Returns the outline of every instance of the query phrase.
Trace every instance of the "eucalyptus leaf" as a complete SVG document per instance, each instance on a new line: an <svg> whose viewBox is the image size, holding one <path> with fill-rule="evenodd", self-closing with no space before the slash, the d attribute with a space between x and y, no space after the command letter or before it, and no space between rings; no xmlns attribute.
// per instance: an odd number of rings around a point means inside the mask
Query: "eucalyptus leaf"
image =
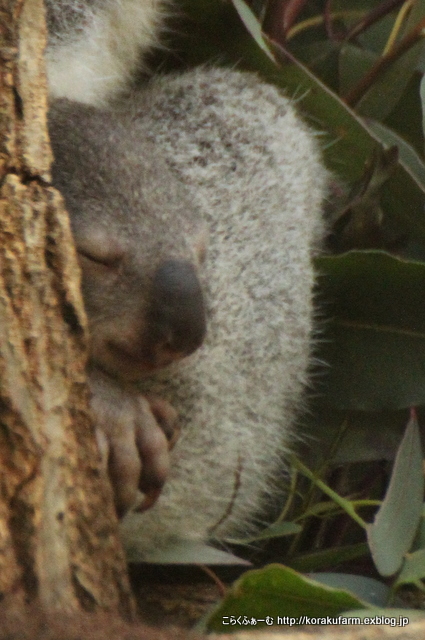
<svg viewBox="0 0 425 640"><path fill-rule="evenodd" d="M404 91L410 79L415 72L419 60L424 51L425 44L422 39L392 64L389 69L373 82L371 86L355 106L357 112L366 117L382 120L388 116L401 98Z"/></svg>
<svg viewBox="0 0 425 640"><path fill-rule="evenodd" d="M367 124L306 69L295 60L293 64L286 64L278 72L265 69L264 64L260 70L264 78L285 89L291 94L304 96L297 103L298 108L312 123L315 127L322 131L322 143L327 164L344 180L351 182L359 179L363 172L365 164L380 138L373 131L368 129ZM394 220L404 234L413 234L417 239L425 240L425 218L424 213L425 191L410 174L400 161L393 175L382 189L383 207L386 218Z"/></svg>
<svg viewBox="0 0 425 640"><path fill-rule="evenodd" d="M420 550L421 549L425 549L425 503L423 506L422 513L416 537L412 546L412 551ZM421 441L423 442L423 437Z"/></svg>
<svg viewBox="0 0 425 640"><path fill-rule="evenodd" d="M412 553L407 554L401 570L396 581L396 586L408 583L413 583L419 580L423 580L425 577L425 549L420 549Z"/></svg>
<svg viewBox="0 0 425 640"><path fill-rule="evenodd" d="M370 69L377 59L377 55L348 42L341 45L339 56L339 93L344 96Z"/></svg>
<svg viewBox="0 0 425 640"><path fill-rule="evenodd" d="M424 481L422 467L422 458L421 445L416 418L412 415L397 453L391 478L385 497L373 523L367 527L367 536L373 559L376 566L381 575L390 576L397 572L403 561L403 557L411 547L421 515L424 496Z"/></svg>
<svg viewBox="0 0 425 640"><path fill-rule="evenodd" d="M368 545L365 543L356 543L358 544L347 545L321 550L306 554L301 555L291 559L287 562L291 568L301 572L316 571L330 567L335 567L343 563L363 557L368 555Z"/></svg>
<svg viewBox="0 0 425 640"><path fill-rule="evenodd" d="M389 587L385 584L373 578L353 574L324 572L325 573L318 573L310 574L310 577L318 581L331 587L346 590L354 594L362 600L375 606L384 607L388 601L391 592Z"/></svg>
<svg viewBox="0 0 425 640"><path fill-rule="evenodd" d="M403 408L425 404L425 307L421 302L425 285L425 264L403 260L379 251L352 251L340 256L324 257L317 260L317 266L320 273L320 295L321 305L331 319L326 326L326 333L316 355L329 366L323 373L321 390L323 402L339 409L374 411Z"/></svg>
<svg viewBox="0 0 425 640"><path fill-rule="evenodd" d="M306 577L283 565L273 564L262 569L248 571L231 586L222 602L215 608L206 621L207 631L226 632L241 630L244 625L249 626L252 619L259 621L255 628L281 626L283 618L296 618L298 623L302 623L303 617L308 616L324 618L328 616L337 616L343 610L367 608L368 604L345 590L332 588ZM236 619L240 618L240 624L230 625L230 618ZM266 624L267 617L272 624Z"/></svg>
<svg viewBox="0 0 425 640"><path fill-rule="evenodd" d="M217 565L243 565L250 566L251 563L232 554L214 548L204 543L192 540L177 540L166 547L153 550L148 554L143 550L138 548L137 539L135 539L126 545L126 549L127 561L131 563L138 563L143 562L157 564L171 564L175 565L192 564Z"/></svg>
<svg viewBox="0 0 425 640"><path fill-rule="evenodd" d="M358 40L362 47L378 55L382 54L388 41L388 38L394 26L394 14L392 15L388 15L382 18L370 26L358 36L357 40ZM373 9L369 0L367 4L368 13Z"/></svg>
<svg viewBox="0 0 425 640"><path fill-rule="evenodd" d="M424 145L423 144L424 138L422 130L422 107L420 95L420 86L422 75L417 71L410 80L405 90L401 99L391 114L385 121L385 125L402 136L416 151L423 158Z"/></svg>
<svg viewBox="0 0 425 640"><path fill-rule="evenodd" d="M425 40L422 36L416 43L390 64L388 68L375 79L368 90L356 104L356 111L362 115L379 120L384 120L394 108L401 98L406 87L416 70L425 50ZM399 36L399 40L408 36L425 17L425 0L416 0L413 4ZM381 20L374 28L380 30L385 29L385 21Z"/></svg>
<svg viewBox="0 0 425 640"><path fill-rule="evenodd" d="M408 142L394 131L380 122L372 120L366 120L366 125L373 134L378 137L384 146L388 148L393 146L397 146L399 153L399 161L405 169L417 183L420 188L425 191L425 164L424 160Z"/></svg>
<svg viewBox="0 0 425 640"><path fill-rule="evenodd" d="M231 0L240 17L246 27L258 45L270 59L274 61L274 57L262 34L261 25L255 15L247 4L241 0Z"/></svg>
<svg viewBox="0 0 425 640"><path fill-rule="evenodd" d="M304 43L299 44L291 42L291 51L300 62L308 67L313 74L322 82L333 91L338 92L339 84L338 64L339 56L339 45L333 41L325 40L317 40L308 44Z"/></svg>

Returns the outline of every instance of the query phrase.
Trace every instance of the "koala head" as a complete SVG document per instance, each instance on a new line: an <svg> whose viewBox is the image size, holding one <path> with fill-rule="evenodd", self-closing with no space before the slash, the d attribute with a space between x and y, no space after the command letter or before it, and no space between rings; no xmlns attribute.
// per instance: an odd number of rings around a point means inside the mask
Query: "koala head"
<svg viewBox="0 0 425 640"><path fill-rule="evenodd" d="M69 214L82 272L82 288L90 329L90 356L93 364L125 380L135 380L193 352L201 345L206 331L205 307L199 273L205 251L206 232L200 213L153 143L147 142L141 131L123 115L64 100L54 101L50 111L49 128L55 160L52 171L54 184L63 194Z"/></svg>

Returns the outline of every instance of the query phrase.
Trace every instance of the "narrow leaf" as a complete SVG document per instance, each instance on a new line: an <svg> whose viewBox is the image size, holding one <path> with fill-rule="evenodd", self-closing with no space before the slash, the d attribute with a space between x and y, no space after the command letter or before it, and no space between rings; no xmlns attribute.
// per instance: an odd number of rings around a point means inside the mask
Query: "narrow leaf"
<svg viewBox="0 0 425 640"><path fill-rule="evenodd" d="M424 483L422 467L422 456L419 430L415 416L413 412L397 454L389 486L384 500L381 507L375 516L374 523L367 526L367 536L373 559L378 570L383 576L393 575L401 566L405 553L410 549L421 517L424 491Z"/></svg>
<svg viewBox="0 0 425 640"><path fill-rule="evenodd" d="M397 586L408 583L412 583L425 578L425 549L419 549L419 550L407 555L399 575L396 582Z"/></svg>
<svg viewBox="0 0 425 640"><path fill-rule="evenodd" d="M310 577L318 581L331 587L346 590L374 606L384 607L387 603L391 593L389 587L376 579L365 576L343 573L318 573L310 574Z"/></svg>
<svg viewBox="0 0 425 640"><path fill-rule="evenodd" d="M234 6L245 26L258 45L270 59L274 61L274 57L267 44L266 43L262 33L261 26L255 15L247 4L242 0L232 0Z"/></svg>
<svg viewBox="0 0 425 640"><path fill-rule="evenodd" d="M399 150L399 161L420 187L425 191L425 165L424 161L410 144L393 130L389 128L380 122L372 120L366 120L366 125L373 134L378 137L385 147L397 146Z"/></svg>
<svg viewBox="0 0 425 640"><path fill-rule="evenodd" d="M292 559L288 563L291 568L301 572L318 571L325 568L334 567L340 564L368 555L368 545L365 543L359 543L355 544L326 549L307 554L300 555Z"/></svg>
<svg viewBox="0 0 425 640"><path fill-rule="evenodd" d="M380 251L352 251L340 256L326 257L316 260L320 275L320 304L332 320L326 325L326 334L317 352L318 357L329 366L322 376L322 396L324 401L337 409L369 411L379 411L391 409L401 409L425 404L425 307L420 303L425 285L425 264L400 259Z"/></svg>
<svg viewBox="0 0 425 640"><path fill-rule="evenodd" d="M153 550L147 555L143 549L138 550L137 540L133 540L131 544L128 544L126 549L127 561L133 563L137 563L144 562L158 564L171 564L175 565L190 564L221 565L245 565L249 566L251 563L232 554L214 548L204 543L192 540L178 540L166 547L157 550Z"/></svg>

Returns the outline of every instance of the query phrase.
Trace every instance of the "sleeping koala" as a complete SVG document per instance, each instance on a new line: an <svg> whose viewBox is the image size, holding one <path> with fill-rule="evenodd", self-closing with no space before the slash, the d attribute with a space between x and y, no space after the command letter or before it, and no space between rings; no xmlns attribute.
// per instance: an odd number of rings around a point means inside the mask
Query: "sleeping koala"
<svg viewBox="0 0 425 640"><path fill-rule="evenodd" d="M135 502L137 488L147 492L148 512L129 511L121 524L125 543L145 556L180 539L219 540L253 531L285 471L285 458L294 434L310 364L313 323L312 289L314 282L312 258L323 236L322 207L328 179L314 134L304 123L288 98L253 75L228 70L202 68L182 74L153 79L145 87L116 104L101 108L64 100L53 101L50 116L50 132L54 154L53 182L64 194L83 271L83 292L91 330L90 373L94 409L105 449L109 449L109 464L120 514ZM166 436L174 433L176 410L180 437L169 455ZM169 466L168 481L158 495Z"/></svg>

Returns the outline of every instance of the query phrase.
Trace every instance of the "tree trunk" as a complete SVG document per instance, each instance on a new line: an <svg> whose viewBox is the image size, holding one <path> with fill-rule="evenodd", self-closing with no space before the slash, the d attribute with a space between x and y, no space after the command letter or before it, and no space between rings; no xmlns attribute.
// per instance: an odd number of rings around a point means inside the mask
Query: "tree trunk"
<svg viewBox="0 0 425 640"><path fill-rule="evenodd" d="M133 609L124 555L120 544L111 491L102 471L88 406L88 394L85 382L86 343L86 321L79 286L80 274L67 216L60 194L48 186L51 156L46 125L46 83L43 59L46 32L43 0L0 0L0 374L0 595L26 602L38 599L44 611L107 610L131 617Z"/></svg>

